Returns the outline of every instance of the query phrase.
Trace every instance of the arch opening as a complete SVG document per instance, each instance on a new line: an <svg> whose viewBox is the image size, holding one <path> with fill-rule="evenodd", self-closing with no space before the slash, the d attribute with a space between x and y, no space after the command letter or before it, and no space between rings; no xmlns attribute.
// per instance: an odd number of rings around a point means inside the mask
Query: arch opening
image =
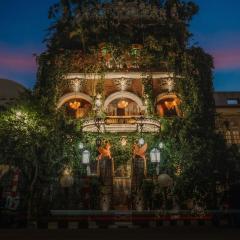
<svg viewBox="0 0 240 240"><path fill-rule="evenodd" d="M64 108L65 111L67 116L74 118L82 118L87 117L92 108L92 98L89 96L83 93L79 92L75 92L71 93L68 93L61 97L57 105L57 109Z"/></svg>
<svg viewBox="0 0 240 240"><path fill-rule="evenodd" d="M172 117L181 116L180 105L180 98L175 94L162 94L157 97L156 106L156 112L158 116L163 117Z"/></svg>
<svg viewBox="0 0 240 240"><path fill-rule="evenodd" d="M130 92L124 91L120 91L110 95L105 101L104 104L104 111L110 116L134 116L143 114L145 110L145 106L143 104L142 100L136 95Z"/></svg>

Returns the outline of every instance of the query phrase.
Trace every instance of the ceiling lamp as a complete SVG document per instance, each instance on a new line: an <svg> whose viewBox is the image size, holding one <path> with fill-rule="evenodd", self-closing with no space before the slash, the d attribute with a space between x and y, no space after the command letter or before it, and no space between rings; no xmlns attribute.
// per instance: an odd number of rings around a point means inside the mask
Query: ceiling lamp
<svg viewBox="0 0 240 240"><path fill-rule="evenodd" d="M123 109L127 107L129 103L127 102L129 101L124 100L120 100L117 105L119 107L117 108Z"/></svg>
<svg viewBox="0 0 240 240"><path fill-rule="evenodd" d="M80 102L75 100L74 102L70 102L69 105L70 108L74 110L76 110L80 107L81 103Z"/></svg>

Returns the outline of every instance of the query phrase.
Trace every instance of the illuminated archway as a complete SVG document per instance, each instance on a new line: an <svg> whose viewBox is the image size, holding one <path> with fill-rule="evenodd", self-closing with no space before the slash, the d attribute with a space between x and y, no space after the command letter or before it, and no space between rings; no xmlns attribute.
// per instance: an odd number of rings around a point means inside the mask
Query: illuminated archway
<svg viewBox="0 0 240 240"><path fill-rule="evenodd" d="M80 92L72 92L67 94L66 94L62 96L59 100L57 104L57 109L59 109L61 107L67 102L73 99L82 99L88 102L89 102L92 106L93 102L92 98L88 95L84 93Z"/></svg>
<svg viewBox="0 0 240 240"><path fill-rule="evenodd" d="M139 97L133 93L126 91L118 91L108 96L105 101L103 106L104 110L106 110L109 104L115 100L118 99L122 99L122 98L126 99L130 99L137 104L141 111L144 111L146 108L143 103L140 97Z"/></svg>
<svg viewBox="0 0 240 240"><path fill-rule="evenodd" d="M179 97L174 93L162 93L164 94L159 94L156 99L156 108L157 114L161 117L168 117L181 116L181 112L179 107L180 103L181 102Z"/></svg>

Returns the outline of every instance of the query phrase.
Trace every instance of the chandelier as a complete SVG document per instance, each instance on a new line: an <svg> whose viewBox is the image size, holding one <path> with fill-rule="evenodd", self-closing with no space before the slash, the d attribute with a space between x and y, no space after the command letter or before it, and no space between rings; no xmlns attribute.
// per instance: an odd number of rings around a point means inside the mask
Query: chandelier
<svg viewBox="0 0 240 240"><path fill-rule="evenodd" d="M176 100L172 100L174 101L165 101L164 103L168 110L174 109L177 105L177 104Z"/></svg>
<svg viewBox="0 0 240 240"><path fill-rule="evenodd" d="M120 100L117 105L119 107L117 108L123 109L127 107L129 103L127 102L129 101L124 100Z"/></svg>
<svg viewBox="0 0 240 240"><path fill-rule="evenodd" d="M76 110L80 107L81 103L80 102L75 100L75 101L69 103L69 107L74 110Z"/></svg>

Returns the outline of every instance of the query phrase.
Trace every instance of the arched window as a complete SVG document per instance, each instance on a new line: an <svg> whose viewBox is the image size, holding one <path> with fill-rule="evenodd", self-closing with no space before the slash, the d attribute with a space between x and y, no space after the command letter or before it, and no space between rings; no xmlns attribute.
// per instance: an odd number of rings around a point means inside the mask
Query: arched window
<svg viewBox="0 0 240 240"><path fill-rule="evenodd" d="M126 98L119 98L121 99L116 99L111 102L107 107L106 111L108 116L137 116L141 114L141 110L137 104L137 103L130 99Z"/></svg>
<svg viewBox="0 0 240 240"><path fill-rule="evenodd" d="M179 111L180 99L175 95L164 95L166 96L162 96L158 97L158 100L156 106L156 110L157 114L161 117L171 117L180 116L180 109Z"/></svg>
<svg viewBox="0 0 240 240"><path fill-rule="evenodd" d="M91 109L92 105L87 101L83 99L78 98L74 98L74 99L69 100L63 104L64 107L67 115L72 117L73 118L82 118L87 117Z"/></svg>
<svg viewBox="0 0 240 240"><path fill-rule="evenodd" d="M57 109L64 107L67 115L72 117L75 118L82 118L88 116L89 113L92 107L92 98L88 95L84 93L80 92L72 92L62 96L59 100L57 104Z"/></svg>
<svg viewBox="0 0 240 240"><path fill-rule="evenodd" d="M145 106L144 106L142 101L138 96L133 93L125 91L119 91L112 94L107 97L104 103L104 109L110 117L111 116L132 116L141 115L145 110Z"/></svg>

